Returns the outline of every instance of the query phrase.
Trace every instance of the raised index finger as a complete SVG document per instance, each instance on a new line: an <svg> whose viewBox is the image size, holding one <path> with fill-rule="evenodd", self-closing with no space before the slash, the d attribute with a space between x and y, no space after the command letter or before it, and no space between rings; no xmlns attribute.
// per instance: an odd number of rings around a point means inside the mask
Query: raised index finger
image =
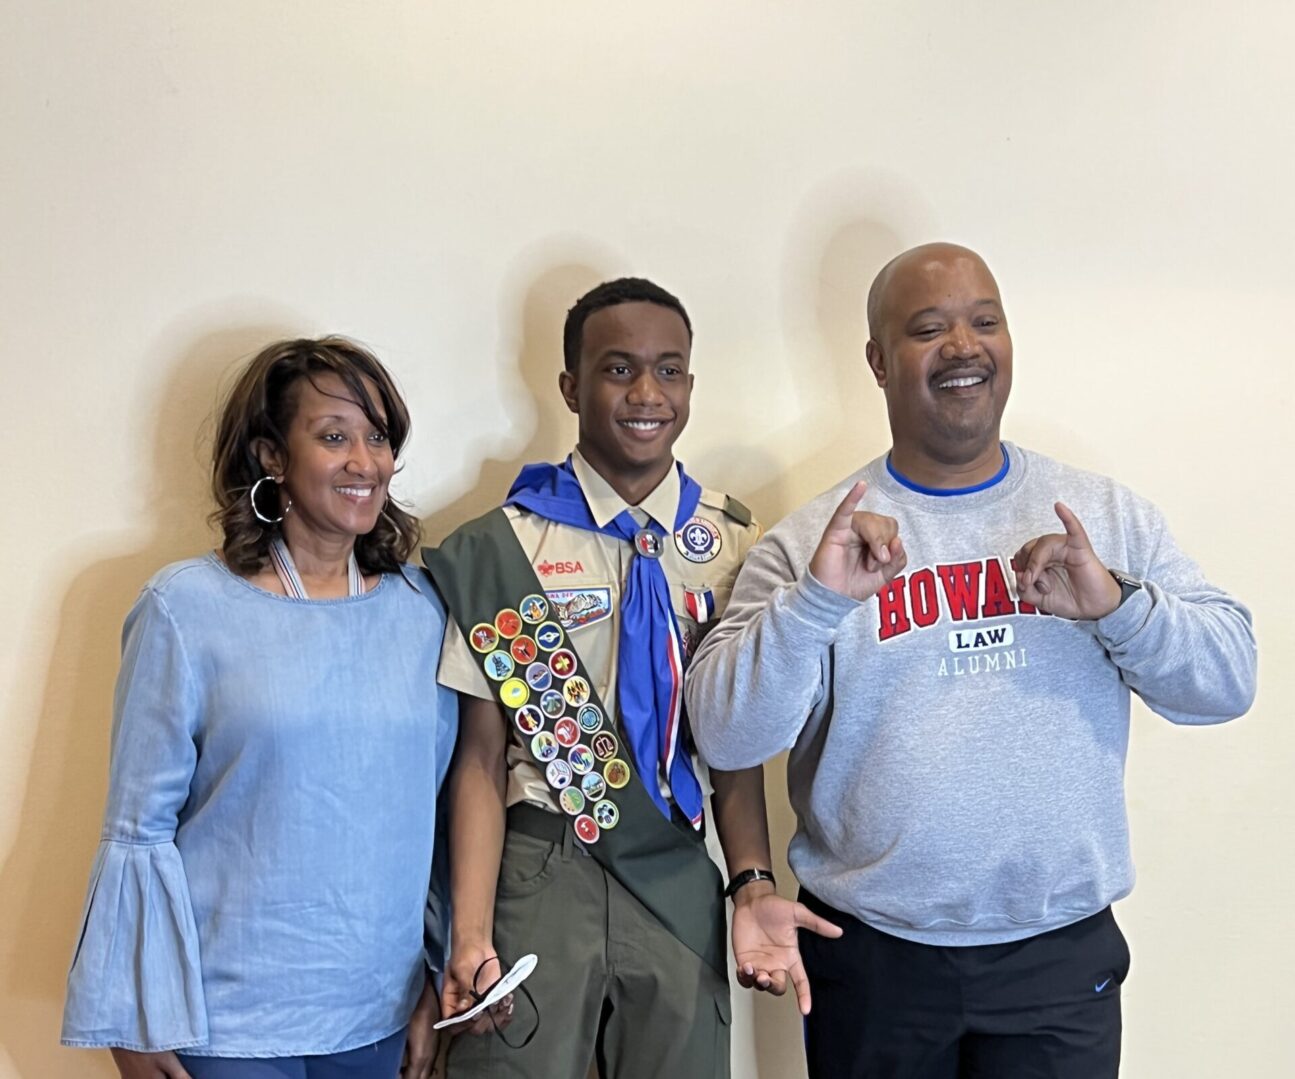
<svg viewBox="0 0 1295 1079"><path fill-rule="evenodd" d="M1091 543L1084 528L1076 515L1063 503L1059 501L1054 504L1054 509L1065 529L1067 536L1082 541L1084 546L1091 548Z"/></svg>
<svg viewBox="0 0 1295 1079"><path fill-rule="evenodd" d="M867 488L866 481L859 480L851 487L842 501L834 511L827 525L827 531L851 531L853 515Z"/></svg>

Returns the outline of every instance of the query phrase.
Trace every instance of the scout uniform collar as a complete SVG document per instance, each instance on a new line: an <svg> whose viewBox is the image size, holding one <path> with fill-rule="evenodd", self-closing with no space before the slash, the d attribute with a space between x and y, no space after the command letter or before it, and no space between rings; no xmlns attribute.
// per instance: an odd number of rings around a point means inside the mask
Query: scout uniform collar
<svg viewBox="0 0 1295 1079"><path fill-rule="evenodd" d="M570 455L571 467L582 490L592 518L599 529L603 529L622 512L642 511L668 534L676 531L676 516L681 494L680 467L672 467L661 482L636 506L630 506L609 483L583 456L577 447Z"/></svg>

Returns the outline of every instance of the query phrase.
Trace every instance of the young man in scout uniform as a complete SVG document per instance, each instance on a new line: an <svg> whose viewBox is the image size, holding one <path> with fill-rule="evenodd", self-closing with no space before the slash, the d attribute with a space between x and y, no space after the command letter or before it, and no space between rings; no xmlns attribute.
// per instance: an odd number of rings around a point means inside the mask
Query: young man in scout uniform
<svg viewBox="0 0 1295 1079"><path fill-rule="evenodd" d="M463 695L461 737L450 783L453 934L442 1004L445 1015L465 1011L520 956L534 951L540 964L526 984L542 1021L529 1042L518 1049L493 1036L455 1038L449 1057L450 1077L583 1078L594 1059L605 1079L729 1075L729 1014L722 882L703 845L705 772L696 764L682 702L683 670L701 636L719 618L743 558L761 532L741 503L698 486L671 456L689 415L691 326L679 300L646 280L624 279L598 286L568 312L560 388L580 427L577 448L564 464L524 467L502 508L466 525L425 558L462 632L447 635L439 679ZM782 993L790 977L806 1011L808 998L796 943L797 926L836 936L835 928L773 891L761 768L712 775L715 826L725 854L735 906L733 943L740 984ZM500 1018L485 1016L471 1030L488 1031Z"/></svg>

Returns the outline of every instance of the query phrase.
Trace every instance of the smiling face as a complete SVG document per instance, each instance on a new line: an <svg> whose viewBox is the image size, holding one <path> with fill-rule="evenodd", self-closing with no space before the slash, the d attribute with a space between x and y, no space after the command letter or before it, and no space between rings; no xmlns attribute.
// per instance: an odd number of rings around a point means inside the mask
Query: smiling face
<svg viewBox="0 0 1295 1079"><path fill-rule="evenodd" d="M996 282L982 260L970 250L938 243L909 251L881 272L869 302L871 338L867 347L868 363L885 394L895 448L920 453L928 462L962 464L996 451L1002 414L1012 386L1012 345Z"/></svg>
<svg viewBox="0 0 1295 1079"><path fill-rule="evenodd" d="M394 455L387 435L373 424L340 377L331 373L321 373L298 379L288 392L295 395L295 410L286 432L286 456L264 443L257 449L268 472L283 476L283 491L293 502L283 526L290 545L304 530L320 540L346 541L371 532L379 521L395 466ZM363 380L370 399L377 403L379 418L385 420L378 387L367 378Z"/></svg>
<svg viewBox="0 0 1295 1079"><path fill-rule="evenodd" d="M560 386L568 407L579 416L579 448L587 460L616 490L644 488L640 495L648 494L672 466L672 447L687 423L693 379L689 371L690 333L679 313L651 302L626 302L599 309L584 322L578 366L560 375Z"/></svg>

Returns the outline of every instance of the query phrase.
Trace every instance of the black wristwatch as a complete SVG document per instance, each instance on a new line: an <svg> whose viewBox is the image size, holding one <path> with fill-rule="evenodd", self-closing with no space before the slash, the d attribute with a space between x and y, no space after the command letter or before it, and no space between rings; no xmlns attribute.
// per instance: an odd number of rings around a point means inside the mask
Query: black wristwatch
<svg viewBox="0 0 1295 1079"><path fill-rule="evenodd" d="M732 898L738 890L746 885L757 881L766 880L776 886L776 881L771 871L757 868L750 868L740 872L731 878L724 892L725 898Z"/></svg>
<svg viewBox="0 0 1295 1079"><path fill-rule="evenodd" d="M1143 582L1127 575L1120 571L1108 568L1109 573L1119 586L1121 593L1119 606L1123 604L1132 595L1143 588Z"/></svg>

